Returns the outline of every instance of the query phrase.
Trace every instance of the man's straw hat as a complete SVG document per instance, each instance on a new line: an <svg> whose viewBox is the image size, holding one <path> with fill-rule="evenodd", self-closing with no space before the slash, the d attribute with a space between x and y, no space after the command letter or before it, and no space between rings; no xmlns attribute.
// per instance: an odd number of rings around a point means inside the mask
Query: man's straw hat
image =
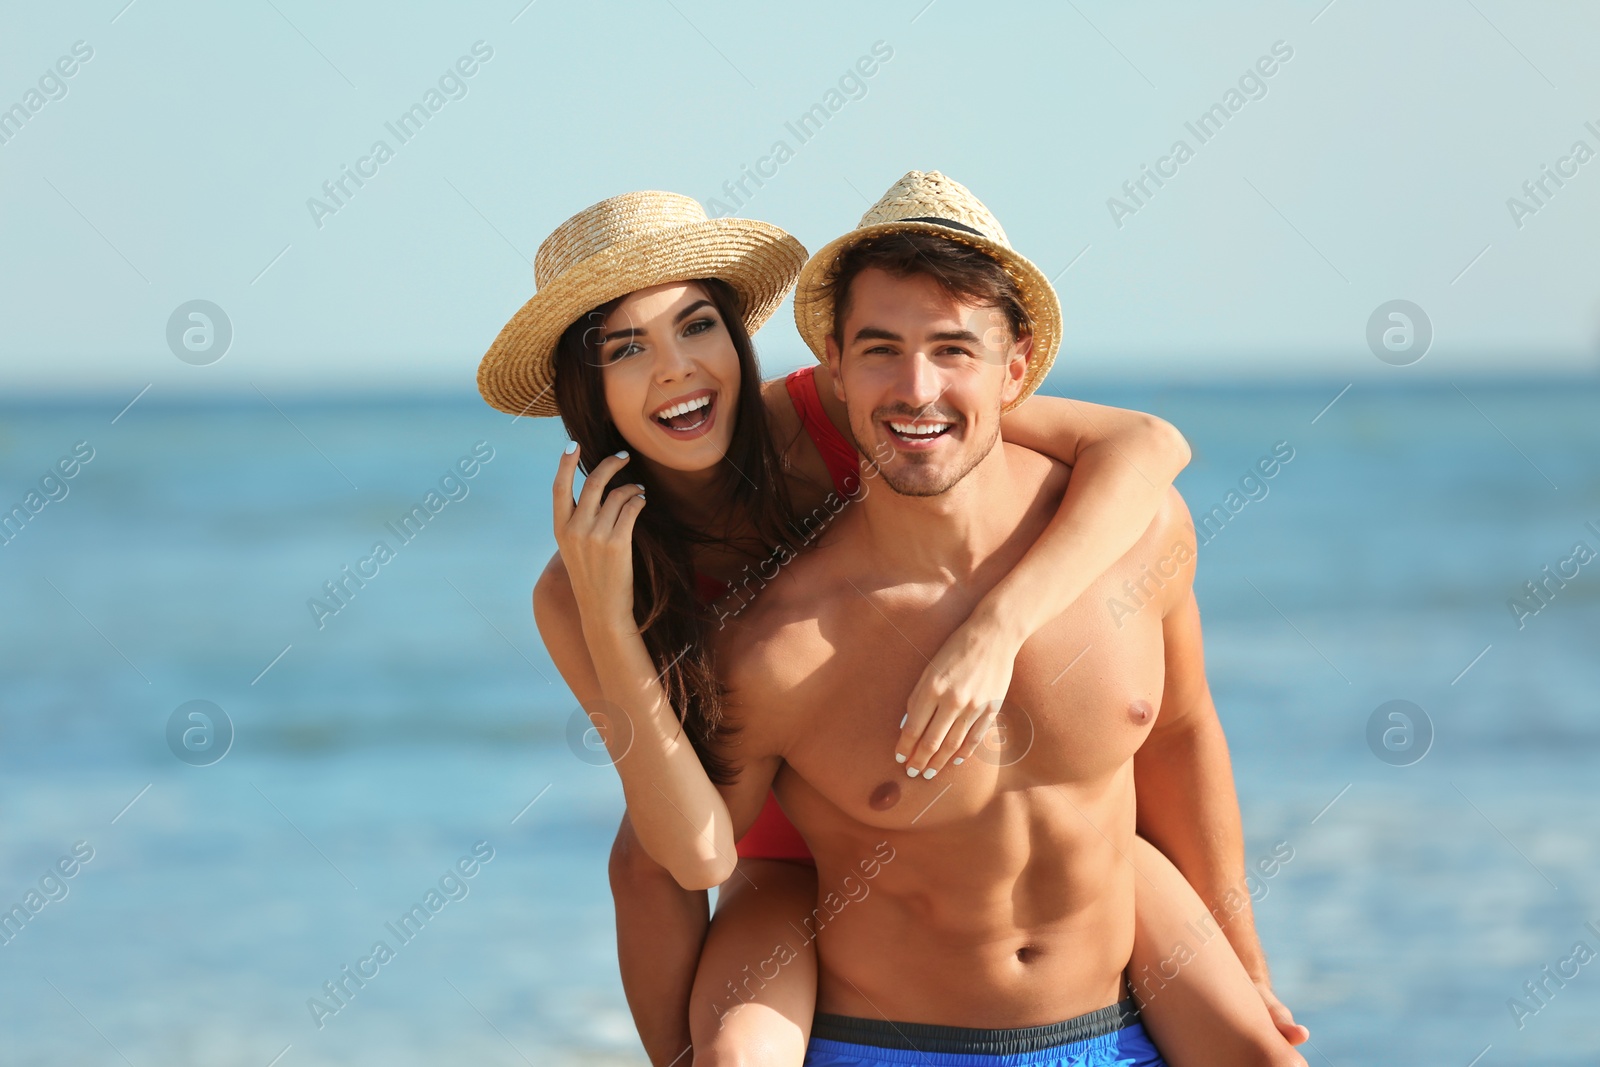
<svg viewBox="0 0 1600 1067"><path fill-rule="evenodd" d="M641 191L608 198L567 219L540 246L534 264L536 292L506 324L480 363L476 381L487 403L512 415L558 416L554 392L556 343L564 331L590 309L635 291L667 282L717 278L729 283L739 296L746 330L753 335L777 309L795 281L806 254L802 244L782 230L764 222L730 218L710 220L694 198L669 192Z"/></svg>
<svg viewBox="0 0 1600 1067"><path fill-rule="evenodd" d="M823 289L844 250L867 238L882 234L902 232L930 233L975 247L998 261L1014 281L1033 330L1033 344L1021 393L1004 410L1017 406L1040 386L1052 364L1062 337L1062 318L1058 297L1049 279L1030 261L1013 250L1003 228L985 206L965 187L940 173L910 171L896 183L862 217L857 228L825 246L811 257L801 271L795 297L795 318L800 333L818 360L826 364L826 340L833 332L833 306Z"/></svg>

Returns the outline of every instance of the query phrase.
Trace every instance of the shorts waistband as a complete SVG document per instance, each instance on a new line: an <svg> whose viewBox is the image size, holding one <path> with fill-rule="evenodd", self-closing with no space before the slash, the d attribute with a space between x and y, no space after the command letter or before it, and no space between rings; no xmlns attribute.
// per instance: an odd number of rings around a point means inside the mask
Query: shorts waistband
<svg viewBox="0 0 1600 1067"><path fill-rule="evenodd" d="M813 1021L812 1038L882 1048L934 1053L1001 1056L1025 1054L1101 1037L1139 1022L1138 1004L1130 999L1061 1022L1034 1027L1007 1029L966 1028L922 1023L896 1022L817 1013Z"/></svg>

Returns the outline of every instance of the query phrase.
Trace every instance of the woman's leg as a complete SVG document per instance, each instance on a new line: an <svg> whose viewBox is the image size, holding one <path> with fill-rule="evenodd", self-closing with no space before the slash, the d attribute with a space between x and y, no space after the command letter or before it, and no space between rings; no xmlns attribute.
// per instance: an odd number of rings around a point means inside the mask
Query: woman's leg
<svg viewBox="0 0 1600 1067"><path fill-rule="evenodd" d="M610 856L609 873L615 907L618 954L623 987L635 1024L653 1067L690 1067L688 1017L691 991L708 924L707 892L684 890L664 867L654 862L639 843L625 813Z"/></svg>
<svg viewBox="0 0 1600 1067"><path fill-rule="evenodd" d="M1170 1067L1240 1067L1245 1064L1276 1067L1306 1067L1306 1061L1278 1032L1254 984L1200 897L1167 857L1141 837L1135 837L1131 859L1136 869L1136 935L1127 975L1142 1006L1144 1025Z"/></svg>
<svg viewBox="0 0 1600 1067"><path fill-rule="evenodd" d="M701 952L689 1012L695 1067L801 1067L816 1003L817 972L814 948L803 921L816 905L817 885L814 867L790 861L742 859L732 877L720 888L717 910Z"/></svg>

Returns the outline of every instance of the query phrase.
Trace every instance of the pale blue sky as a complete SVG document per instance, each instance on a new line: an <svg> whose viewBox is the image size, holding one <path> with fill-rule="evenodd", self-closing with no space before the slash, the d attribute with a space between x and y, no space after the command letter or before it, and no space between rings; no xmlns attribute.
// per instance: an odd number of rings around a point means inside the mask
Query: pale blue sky
<svg viewBox="0 0 1600 1067"><path fill-rule="evenodd" d="M738 213L779 223L814 249L849 226L906 169L940 169L971 187L999 216L1017 247L1058 280L1068 331L1051 383L1068 390L1074 377L1149 378L1435 376L1531 371L1593 373L1600 364L1600 159L1562 163L1579 139L1600 153L1600 7L1581 3L1315 1L1273 4L979 4L950 0L767 5L684 0L323 6L306 0L245 0L224 4L101 0L73 5L8 5L0 48L0 109L20 103L80 40L94 53L0 142L0 383L13 397L39 389L279 390L428 389L470 393L476 362L505 319L532 291L530 259L542 238L567 215L605 196L637 188L675 189L707 202L784 138L795 153ZM1384 365L1367 348L1367 319L1380 304L1400 297L1423 307L1437 335L1425 360L1407 368ZM166 345L167 318L192 298L220 304L235 332L228 355L208 367L180 362ZM386 128L481 40L493 53L404 145ZM1187 128L1281 40L1293 53L1204 145ZM784 126L826 96L877 41L892 53L806 144ZM306 202L382 138L394 153L319 229ZM1106 202L1182 138L1195 153L1119 227ZM757 339L767 368L776 373L808 360L786 309ZM1506 203L1547 166L1577 170L1518 226Z"/></svg>

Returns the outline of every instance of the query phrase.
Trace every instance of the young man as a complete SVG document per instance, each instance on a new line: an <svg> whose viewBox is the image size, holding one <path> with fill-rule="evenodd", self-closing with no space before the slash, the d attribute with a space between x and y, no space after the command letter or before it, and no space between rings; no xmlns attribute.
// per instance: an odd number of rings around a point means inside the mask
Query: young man
<svg viewBox="0 0 1600 1067"><path fill-rule="evenodd" d="M1123 976L1133 946L1136 828L1168 851L1217 913L1262 987L1260 998L1240 972L1227 1009L1250 1014L1257 1032L1273 1029L1261 1000L1273 1005L1245 902L1218 914L1212 901L1241 891L1242 849L1226 751L1206 685L1192 581L1196 546L1187 510L1176 493L1144 538L1071 607L1023 645L1003 707L1004 741L959 753L934 777L925 752L911 756L911 776L893 757L906 695L935 649L1035 539L1058 507L1071 471L1053 460L999 441L999 413L1035 389L1043 375L1028 362L1041 325L1029 312L1044 276L1010 248L997 222L969 192L940 175L911 172L869 212L860 229L820 251L802 274L795 310L804 336L822 352L866 463L867 490L725 630L717 652L734 711L726 752L742 769L724 793L740 833L753 822L771 788L815 855L820 903L806 927L818 946L819 988L808 1065L906 1062L907 1052L948 1054L947 1064L1020 1053L1032 1062L1162 1062L1146 1038ZM1286 1046L1268 1062L1304 1063ZM1053 347L1059 322L1043 324ZM1135 808L1136 777L1146 800ZM1113 597L1132 611L1107 610Z"/></svg>

